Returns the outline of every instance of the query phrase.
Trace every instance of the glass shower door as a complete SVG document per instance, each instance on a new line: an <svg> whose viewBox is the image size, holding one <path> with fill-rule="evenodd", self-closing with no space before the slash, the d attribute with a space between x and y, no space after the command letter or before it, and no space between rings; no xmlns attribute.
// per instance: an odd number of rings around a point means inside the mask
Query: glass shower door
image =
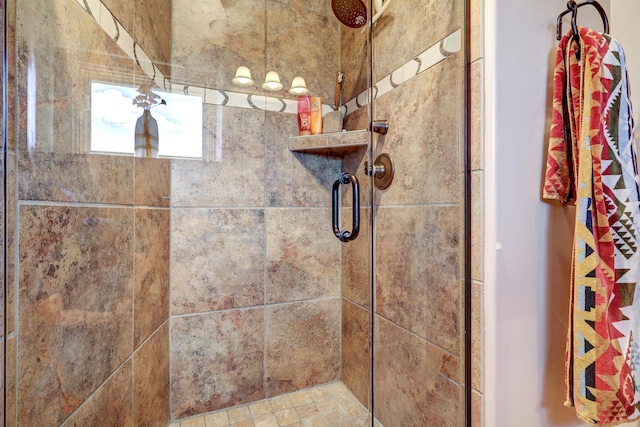
<svg viewBox="0 0 640 427"><path fill-rule="evenodd" d="M374 305L373 324L373 383L375 416L385 427L406 426L465 426L464 367L465 363L464 326L465 322L464 301L465 221L464 56L461 44L464 33L464 1L424 2L415 0L408 3L388 1L388 7L373 28L373 49L374 119L388 121L389 127L387 134L373 134L372 160L385 152L392 159L395 169L394 181L385 189L373 188Z"/></svg>

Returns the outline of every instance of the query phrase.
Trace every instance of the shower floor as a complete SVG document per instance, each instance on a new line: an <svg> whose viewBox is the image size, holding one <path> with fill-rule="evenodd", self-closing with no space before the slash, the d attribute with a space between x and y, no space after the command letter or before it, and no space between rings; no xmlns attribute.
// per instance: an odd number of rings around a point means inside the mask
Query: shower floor
<svg viewBox="0 0 640 427"><path fill-rule="evenodd" d="M334 382L264 400L171 422L168 427L278 427L282 426L295 427L365 427L371 425L371 416L365 408L342 382ZM376 422L377 427L383 426Z"/></svg>

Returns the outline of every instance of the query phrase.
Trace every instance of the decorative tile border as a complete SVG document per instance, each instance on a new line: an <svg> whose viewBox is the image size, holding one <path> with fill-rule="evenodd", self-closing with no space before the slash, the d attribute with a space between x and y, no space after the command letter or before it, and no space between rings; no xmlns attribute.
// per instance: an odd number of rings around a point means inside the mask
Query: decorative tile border
<svg viewBox="0 0 640 427"><path fill-rule="evenodd" d="M81 7L94 18L99 25L130 58L135 61L148 76L164 91L202 97L203 103L215 105L297 114L297 100L259 95L193 86L177 85L172 85L169 79L165 76L100 0L76 0ZM364 91L343 105L343 112L345 116L351 114L369 103L370 91L373 91L372 99L376 99L461 50L461 30L459 29L423 52L380 80L369 90ZM323 115L333 110L332 106L324 104L323 109Z"/></svg>

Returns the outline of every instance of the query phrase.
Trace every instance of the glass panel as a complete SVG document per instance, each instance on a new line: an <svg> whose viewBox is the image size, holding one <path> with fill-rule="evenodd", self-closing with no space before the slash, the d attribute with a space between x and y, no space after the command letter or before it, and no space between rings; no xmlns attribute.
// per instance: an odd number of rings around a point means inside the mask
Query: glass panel
<svg viewBox="0 0 640 427"><path fill-rule="evenodd" d="M373 26L352 28L340 23L331 6L347 0L304 2L289 0L8 0L7 5L8 126L6 160L6 425L166 425L199 416L208 425L243 423L371 426L377 422L389 426L462 424L462 301L463 189L460 127L462 122L461 1L436 6L422 2L365 1ZM357 239L344 244L332 234L333 183L345 171L360 184L360 233ZM303 80L310 97L321 98L325 137L299 137L298 102ZM396 161L396 177L388 190L376 191L365 167L384 151ZM338 186L339 228L352 231L353 186ZM367 132L374 112L391 125L387 136Z"/></svg>
<svg viewBox="0 0 640 427"><path fill-rule="evenodd" d="M375 119L389 121L388 134L374 136L372 158L387 152L395 166L394 180L386 190L374 189L373 209L374 213L374 368L373 379L375 416L385 427L404 426L460 426L465 424L464 375L464 223L465 178L464 171L464 115L464 56L461 47L464 31L464 1L426 2L417 0L399 2L386 0L386 9L373 28L373 70Z"/></svg>

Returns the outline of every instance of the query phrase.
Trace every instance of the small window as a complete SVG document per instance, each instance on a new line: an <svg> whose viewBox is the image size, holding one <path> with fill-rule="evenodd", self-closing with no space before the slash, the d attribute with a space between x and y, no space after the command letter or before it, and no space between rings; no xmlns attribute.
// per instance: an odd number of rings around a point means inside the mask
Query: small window
<svg viewBox="0 0 640 427"><path fill-rule="evenodd" d="M90 151L114 154L133 154L136 122L145 109L135 105L133 101L140 93L137 88L92 82L91 91L91 134ZM181 157L202 158L203 109L201 97L156 91L152 91L167 103L158 102L150 108L150 113L156 120L158 125L159 155L163 157Z"/></svg>

